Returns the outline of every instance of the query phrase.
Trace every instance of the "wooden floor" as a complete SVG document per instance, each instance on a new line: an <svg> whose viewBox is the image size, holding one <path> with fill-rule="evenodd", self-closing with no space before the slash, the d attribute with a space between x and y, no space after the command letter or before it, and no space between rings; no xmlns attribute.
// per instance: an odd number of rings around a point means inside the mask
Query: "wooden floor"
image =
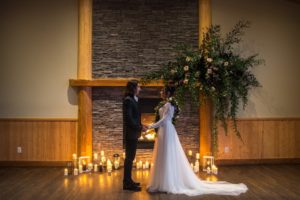
<svg viewBox="0 0 300 200"><path fill-rule="evenodd" d="M56 199L60 200L67 199L77 200L82 199L90 200L94 199L105 200L107 199L118 200L126 199L131 200L172 200L199 199L203 200L238 199L257 200L261 199L268 200L300 200L300 165L254 165L250 166L222 166L219 168L220 172L218 176L208 176L203 173L198 174L200 178L212 181L217 180L228 181L234 183L244 182L248 187L250 191L237 197L231 196L204 195L202 196L190 197L183 195L174 195L162 193L150 194L145 190L146 184L149 177L149 171L134 171L133 173L136 180L141 182L143 190L139 192L122 191L122 170L115 171L109 177L106 173L100 174L83 174L79 176L73 176L63 177L63 168L0 168L0 200L13 200L11 199L24 200L31 199L35 200Z"/></svg>

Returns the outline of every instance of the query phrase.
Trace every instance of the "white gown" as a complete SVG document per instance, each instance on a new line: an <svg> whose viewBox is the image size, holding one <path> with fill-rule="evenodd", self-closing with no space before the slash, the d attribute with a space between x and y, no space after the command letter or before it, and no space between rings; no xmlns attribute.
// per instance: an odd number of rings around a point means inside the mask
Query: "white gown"
<svg viewBox="0 0 300 200"><path fill-rule="evenodd" d="M201 180L193 171L181 145L175 128L172 123L172 119L174 112L174 107L168 102L159 110L160 120L156 123L150 126L150 128L159 128L157 137L155 141L153 156L153 161L154 167L151 168L150 175L150 179L147 188L148 192L164 192L176 194L185 194L191 196L206 194L229 195L238 195L247 191L247 186L244 184L233 184L226 182L210 182Z"/></svg>

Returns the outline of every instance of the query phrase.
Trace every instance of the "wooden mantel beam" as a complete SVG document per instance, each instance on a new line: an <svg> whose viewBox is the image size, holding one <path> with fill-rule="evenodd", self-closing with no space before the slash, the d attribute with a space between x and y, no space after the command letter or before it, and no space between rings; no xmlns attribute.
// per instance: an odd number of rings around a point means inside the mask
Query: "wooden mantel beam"
<svg viewBox="0 0 300 200"><path fill-rule="evenodd" d="M83 79L70 79L69 82L70 86L79 87L111 87L126 86L127 82L132 79L135 79L133 78L104 78L100 79L95 79L91 80ZM160 80L161 81L152 82L143 86L150 87L161 87L163 86L163 82Z"/></svg>

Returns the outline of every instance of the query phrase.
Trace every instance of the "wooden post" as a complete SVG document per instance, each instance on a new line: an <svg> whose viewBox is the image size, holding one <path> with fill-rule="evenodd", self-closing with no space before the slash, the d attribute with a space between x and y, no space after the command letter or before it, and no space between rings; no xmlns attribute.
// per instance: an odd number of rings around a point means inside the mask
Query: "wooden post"
<svg viewBox="0 0 300 200"><path fill-rule="evenodd" d="M79 30L78 53L78 64L77 79L83 79L90 80L92 76L92 0L79 0ZM91 91L91 87L80 87L78 93L79 97L78 108L79 106L78 115L78 128L77 151L78 155L88 156L92 157L92 106Z"/></svg>
<svg viewBox="0 0 300 200"><path fill-rule="evenodd" d="M211 138L212 118L212 105L210 100L208 99L204 100L205 98L202 93L200 96L202 104L199 110L199 115L200 135L199 139L200 139L199 145L200 143L199 151L200 149L200 155L202 156L208 153L208 152L212 152ZM211 25L212 18L211 15L211 0L199 0L199 47L200 47L203 37L203 35Z"/></svg>

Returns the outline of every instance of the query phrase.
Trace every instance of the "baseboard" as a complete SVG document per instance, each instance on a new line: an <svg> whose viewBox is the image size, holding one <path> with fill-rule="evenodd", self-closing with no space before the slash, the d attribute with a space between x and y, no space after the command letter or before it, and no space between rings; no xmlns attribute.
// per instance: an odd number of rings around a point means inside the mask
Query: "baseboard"
<svg viewBox="0 0 300 200"><path fill-rule="evenodd" d="M58 167L67 166L67 163L72 161L0 161L0 167Z"/></svg>
<svg viewBox="0 0 300 200"><path fill-rule="evenodd" d="M218 159L215 161L217 165L251 165L268 164L300 164L300 158L281 158L279 159L276 158L272 159L222 159L218 160Z"/></svg>

